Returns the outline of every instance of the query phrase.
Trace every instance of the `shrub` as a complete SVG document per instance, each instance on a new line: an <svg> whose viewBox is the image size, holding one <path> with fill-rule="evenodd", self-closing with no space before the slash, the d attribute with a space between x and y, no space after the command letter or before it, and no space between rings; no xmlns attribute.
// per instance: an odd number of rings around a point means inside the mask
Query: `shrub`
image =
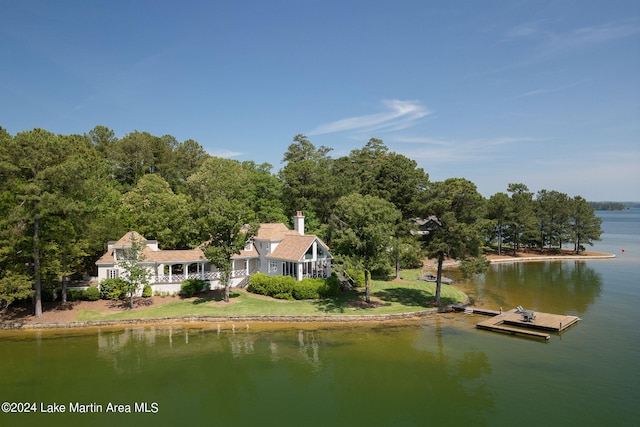
<svg viewBox="0 0 640 427"><path fill-rule="evenodd" d="M82 298L83 299L87 301L97 301L100 297L100 291L97 287L91 286L84 290Z"/></svg>
<svg viewBox="0 0 640 427"><path fill-rule="evenodd" d="M269 296L280 299L293 299L292 292L294 287L296 283L296 279L292 277L288 276L273 276L270 283Z"/></svg>
<svg viewBox="0 0 640 427"><path fill-rule="evenodd" d="M258 273L250 276L249 283L247 289L248 291L256 294L265 295L269 295L268 291L270 280L271 282L271 277L266 274L262 273Z"/></svg>
<svg viewBox="0 0 640 427"><path fill-rule="evenodd" d="M186 297L191 297L195 294L202 292L207 283L200 279L186 279L181 285L181 294Z"/></svg>
<svg viewBox="0 0 640 427"><path fill-rule="evenodd" d="M120 300L125 298L126 294L125 290L127 286L127 282L123 279L119 278L112 278L103 280L100 284L100 298L110 300Z"/></svg>
<svg viewBox="0 0 640 427"><path fill-rule="evenodd" d="M320 293L320 289L325 285L325 279L304 279L296 283L295 284L292 293L293 297L298 300L311 299L318 299L321 297Z"/></svg>
<svg viewBox="0 0 640 427"><path fill-rule="evenodd" d="M142 294L142 298L143 297L147 298L152 296L152 289L151 285L147 284L145 284L143 288Z"/></svg>
<svg viewBox="0 0 640 427"><path fill-rule="evenodd" d="M285 276L269 276L263 273L259 273L252 276L249 281L248 291L254 293L273 297L279 299L293 299L292 291L297 281L293 277Z"/></svg>
<svg viewBox="0 0 640 427"><path fill-rule="evenodd" d="M340 290L340 284L338 278L333 276L327 279L316 278L314 279L308 278L298 282L293 277L287 276L274 276L272 277L262 273L259 273L252 276L249 281L248 290L250 292L280 299L292 300L315 299L323 298L337 295Z"/></svg>
<svg viewBox="0 0 640 427"><path fill-rule="evenodd" d="M346 269L346 273L354 280L353 286L357 287L361 287L365 286L365 274L364 270L362 270L358 269L358 270L349 268L351 269Z"/></svg>
<svg viewBox="0 0 640 427"><path fill-rule="evenodd" d="M422 268L423 264L424 254L420 248L413 245L408 245L406 244L401 247L400 258L400 269L411 269Z"/></svg>
<svg viewBox="0 0 640 427"><path fill-rule="evenodd" d="M324 284L319 291L320 297L324 298L329 297L333 297L339 295L341 288L340 281L336 275L332 275L325 279Z"/></svg>
<svg viewBox="0 0 640 427"><path fill-rule="evenodd" d="M81 289L67 289L67 301L78 301L84 299L84 297L85 291Z"/></svg>
<svg viewBox="0 0 640 427"><path fill-rule="evenodd" d="M53 286L43 285L41 289L41 301L44 302L51 302L55 300L56 298L56 290Z"/></svg>

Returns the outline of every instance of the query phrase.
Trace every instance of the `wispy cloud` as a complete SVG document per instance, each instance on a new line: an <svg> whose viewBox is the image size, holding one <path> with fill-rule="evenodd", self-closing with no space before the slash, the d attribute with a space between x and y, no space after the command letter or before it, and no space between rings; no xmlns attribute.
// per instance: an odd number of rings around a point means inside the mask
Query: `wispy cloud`
<svg viewBox="0 0 640 427"><path fill-rule="evenodd" d="M397 151L417 160L422 159L428 159L432 161L445 162L455 162L465 160L477 160L488 157L493 157L507 146L521 144L533 144L543 142L543 139L531 137L508 137L483 138L464 140L452 140L424 137L402 137L393 139L398 144L403 144L412 145L412 148L400 149Z"/></svg>
<svg viewBox="0 0 640 427"><path fill-rule="evenodd" d="M526 60L522 61L519 65L525 65L539 62L577 51L640 34L640 24L635 20L607 23L595 26L584 27L564 32L556 32L544 29L541 23L525 24L514 27L506 31L507 41L529 41L537 43Z"/></svg>
<svg viewBox="0 0 640 427"><path fill-rule="evenodd" d="M310 136L342 132L360 132L383 131L389 131L405 129L411 126L417 121L432 113L418 101L406 101L395 99L381 102L387 111L379 113L352 117L339 120L319 126L306 133Z"/></svg>
<svg viewBox="0 0 640 427"><path fill-rule="evenodd" d="M551 88L544 88L534 89L520 94L508 99L516 99L548 94L550 94L563 91L582 84L587 82L587 80L581 80L568 84Z"/></svg>
<svg viewBox="0 0 640 427"><path fill-rule="evenodd" d="M217 149L209 152L209 154L216 157L225 158L231 158L240 156L244 153L223 149Z"/></svg>

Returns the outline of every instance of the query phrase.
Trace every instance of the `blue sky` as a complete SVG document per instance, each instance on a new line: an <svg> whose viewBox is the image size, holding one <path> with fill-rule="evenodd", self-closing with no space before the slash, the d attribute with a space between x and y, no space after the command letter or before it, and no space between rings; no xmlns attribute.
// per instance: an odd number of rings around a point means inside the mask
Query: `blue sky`
<svg viewBox="0 0 640 427"><path fill-rule="evenodd" d="M363 145L372 137L381 138L390 149L416 160L435 181L461 176L474 182L485 197L506 189L509 182L524 182L532 190L556 190L594 200L640 200L640 4L637 0L523 1L377 1L314 1L162 1L0 0L0 125L13 134L38 127L61 134L86 133L97 125L108 126L120 137L135 130L199 141L210 154L280 166L282 157L295 134L305 133L313 144L331 147L335 158Z"/></svg>

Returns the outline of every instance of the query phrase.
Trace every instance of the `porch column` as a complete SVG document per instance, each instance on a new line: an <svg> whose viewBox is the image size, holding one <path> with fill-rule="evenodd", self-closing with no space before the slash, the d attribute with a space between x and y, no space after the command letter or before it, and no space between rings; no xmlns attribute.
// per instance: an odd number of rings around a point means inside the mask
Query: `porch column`
<svg viewBox="0 0 640 427"><path fill-rule="evenodd" d="M174 265L170 264L169 265L169 283L172 283L172 266Z"/></svg>
<svg viewBox="0 0 640 427"><path fill-rule="evenodd" d="M303 277L303 263L296 263L296 280L301 281Z"/></svg>
<svg viewBox="0 0 640 427"><path fill-rule="evenodd" d="M188 270L189 264L184 264L182 265L183 269L183 274L185 278L185 280L188 279Z"/></svg>

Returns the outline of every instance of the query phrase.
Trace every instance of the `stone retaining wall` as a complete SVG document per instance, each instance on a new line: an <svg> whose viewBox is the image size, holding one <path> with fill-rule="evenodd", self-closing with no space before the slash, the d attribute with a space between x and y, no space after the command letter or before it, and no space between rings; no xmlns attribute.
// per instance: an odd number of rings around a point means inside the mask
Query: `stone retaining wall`
<svg viewBox="0 0 640 427"><path fill-rule="evenodd" d="M288 322L292 323L301 322L351 322L384 321L419 318L434 314L452 310L448 307L444 307L415 312L392 314L368 315L346 315L324 316L233 316L229 317L219 316L194 316L170 318L131 319L92 321L35 323L27 322L8 322L0 324L0 329L20 329L24 330L45 329L80 328L88 328L112 326L185 323L206 322L210 323L217 322Z"/></svg>

